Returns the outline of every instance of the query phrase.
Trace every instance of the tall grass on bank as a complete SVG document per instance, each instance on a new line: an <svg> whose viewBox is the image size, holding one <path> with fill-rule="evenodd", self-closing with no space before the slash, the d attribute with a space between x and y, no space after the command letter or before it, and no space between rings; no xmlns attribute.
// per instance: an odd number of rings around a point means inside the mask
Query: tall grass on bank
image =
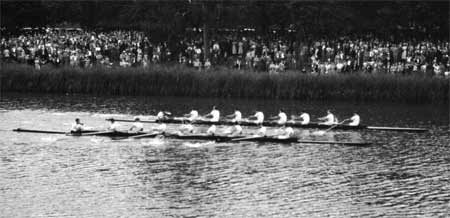
<svg viewBox="0 0 450 218"><path fill-rule="evenodd" d="M449 101L449 79L414 76L355 74L324 75L318 76L301 74L297 72L287 72L276 75L270 75L264 72L241 71L225 68L218 68L207 71L200 71L180 65L154 65L148 68L106 68L98 67L85 69L66 67L59 68L45 67L38 71L27 65L3 65L0 71L2 91L21 92L66 93L79 93L99 95L136 95L159 96L222 97L283 99L316 100L378 101L408 102L417 103L445 103Z"/></svg>

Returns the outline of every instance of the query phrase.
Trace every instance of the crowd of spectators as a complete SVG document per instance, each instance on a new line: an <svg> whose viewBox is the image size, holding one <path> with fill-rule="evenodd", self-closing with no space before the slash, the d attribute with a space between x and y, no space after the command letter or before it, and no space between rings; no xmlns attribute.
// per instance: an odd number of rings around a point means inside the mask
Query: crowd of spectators
<svg viewBox="0 0 450 218"><path fill-rule="evenodd" d="M163 42L152 42L151 37L137 31L113 31L105 32L85 31L81 29L69 29L48 28L42 31L24 31L19 34L9 35L2 34L1 43L1 62L14 62L34 65L38 70L43 65L69 65L75 67L90 67L95 65L128 67L132 66L141 67L146 67L153 63L176 62L200 69L207 69L217 65L223 65L240 69L247 69L259 71L268 71L275 74L282 72L288 69L299 71L303 73L324 74L361 72L374 73L412 74L449 75L450 63L449 55L450 49L449 41L431 40L405 40L401 41L381 39L370 35L309 40L300 40L295 37L288 37L281 34L261 37L250 31L244 34L240 32L233 32L216 34L211 37L209 49L209 58L205 60L205 52L201 33L191 34L182 38L175 43Z"/></svg>

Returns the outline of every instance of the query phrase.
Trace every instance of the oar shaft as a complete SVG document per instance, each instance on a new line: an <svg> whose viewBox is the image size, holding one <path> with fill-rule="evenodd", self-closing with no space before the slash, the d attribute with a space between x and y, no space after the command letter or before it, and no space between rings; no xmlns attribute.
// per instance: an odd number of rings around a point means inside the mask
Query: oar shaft
<svg viewBox="0 0 450 218"><path fill-rule="evenodd" d="M428 131L428 129L422 128L415 128L397 127L382 127L372 126L368 126L365 128L372 130L376 130L393 131L401 131L418 132L423 132Z"/></svg>
<svg viewBox="0 0 450 218"><path fill-rule="evenodd" d="M13 129L13 131L20 132L37 133L54 134L66 134L67 132L58 131L44 130L36 130L26 129L16 128L18 129Z"/></svg>

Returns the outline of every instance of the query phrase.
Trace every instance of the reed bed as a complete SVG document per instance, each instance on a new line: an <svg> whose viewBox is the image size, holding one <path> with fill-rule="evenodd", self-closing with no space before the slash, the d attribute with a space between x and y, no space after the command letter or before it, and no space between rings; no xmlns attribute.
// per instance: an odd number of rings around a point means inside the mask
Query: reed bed
<svg viewBox="0 0 450 218"><path fill-rule="evenodd" d="M355 74L323 75L307 75L292 71L274 75L263 72L236 70L220 67L206 71L200 71L180 65L154 65L148 68L110 68L96 67L87 69L67 67L57 68L46 66L39 71L30 66L9 64L1 67L1 91L16 92L68 93L78 93L100 95L129 95L154 96L224 97L280 99L315 100L375 101L407 102L416 103L447 103L449 99L449 79L420 76Z"/></svg>

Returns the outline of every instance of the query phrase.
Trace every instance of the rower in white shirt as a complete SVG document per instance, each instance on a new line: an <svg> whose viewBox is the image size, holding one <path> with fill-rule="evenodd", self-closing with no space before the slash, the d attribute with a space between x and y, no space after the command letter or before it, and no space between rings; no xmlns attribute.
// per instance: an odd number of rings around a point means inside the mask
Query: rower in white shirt
<svg viewBox="0 0 450 218"><path fill-rule="evenodd" d="M179 134L193 134L194 132L194 128L192 124L182 124L179 129Z"/></svg>
<svg viewBox="0 0 450 218"><path fill-rule="evenodd" d="M358 126L360 123L360 116L356 113L354 113L352 117L350 119L351 122L347 125L351 126Z"/></svg>
<svg viewBox="0 0 450 218"><path fill-rule="evenodd" d="M185 114L185 117L187 117L187 120L191 122L192 122L198 119L199 118L199 114L198 111L193 109L194 110L191 110L189 114Z"/></svg>
<svg viewBox="0 0 450 218"><path fill-rule="evenodd" d="M327 115L323 117L317 118L322 121L324 122L319 122L319 124L324 125L331 125L336 124L337 118L332 114L330 110L327 110Z"/></svg>
<svg viewBox="0 0 450 218"><path fill-rule="evenodd" d="M273 117L274 119L278 119L277 122L278 125L285 125L287 121L287 116L285 112L281 109L280 108L279 113L277 116Z"/></svg>
<svg viewBox="0 0 450 218"><path fill-rule="evenodd" d="M289 127L288 127L284 129L284 134L278 136L277 138L282 139L286 139L290 138L294 136L294 132L293 128Z"/></svg>
<svg viewBox="0 0 450 218"><path fill-rule="evenodd" d="M164 123L161 123L157 122L159 123L155 128L154 126L153 131L164 132L166 131L167 127L168 126Z"/></svg>
<svg viewBox="0 0 450 218"><path fill-rule="evenodd" d="M228 118L232 118L231 122L236 123L238 123L242 121L242 115L240 111L236 109L234 113L230 115L225 116Z"/></svg>
<svg viewBox="0 0 450 218"><path fill-rule="evenodd" d="M310 123L310 115L308 113L304 112L302 112L300 116L301 120L302 118L301 123L301 125L306 125Z"/></svg>
<svg viewBox="0 0 450 218"><path fill-rule="evenodd" d="M267 128L266 127L261 125L261 126L258 130L256 134L256 135L261 136L266 136L266 132Z"/></svg>
<svg viewBox="0 0 450 218"><path fill-rule="evenodd" d="M259 111L255 111L255 114L249 117L249 119L254 118L256 118L256 120L252 121L256 124L259 125L263 124L264 120L264 116L263 112Z"/></svg>
<svg viewBox="0 0 450 218"><path fill-rule="evenodd" d="M242 135L243 129L239 124L236 124L236 125L228 127L224 132L226 135L233 136Z"/></svg>
<svg viewBox="0 0 450 218"><path fill-rule="evenodd" d="M84 130L84 124L80 122L80 120L81 119L77 118L76 117L75 122L73 125L72 123L71 132L80 132Z"/></svg>
<svg viewBox="0 0 450 218"><path fill-rule="evenodd" d="M212 117L209 120L209 121L214 122L218 122L220 118L220 113L218 109L217 110L216 106L213 106L213 107L212 111L208 114L203 117L207 117L205 118L210 117Z"/></svg>
<svg viewBox="0 0 450 218"><path fill-rule="evenodd" d="M156 117L157 120L160 120L169 119L172 114L171 112L165 111L159 111Z"/></svg>
<svg viewBox="0 0 450 218"><path fill-rule="evenodd" d="M119 131L120 124L116 122L115 122L114 118L111 118L110 121L111 122L109 128L108 126L108 130L116 132L117 131Z"/></svg>
<svg viewBox="0 0 450 218"><path fill-rule="evenodd" d="M213 125L211 125L208 129L206 133L209 135L215 135L216 133L216 127L213 123Z"/></svg>
<svg viewBox="0 0 450 218"><path fill-rule="evenodd" d="M143 123L141 122L139 117L137 117L133 120L136 122L134 122L129 130L129 131L134 132L142 132L144 129Z"/></svg>

